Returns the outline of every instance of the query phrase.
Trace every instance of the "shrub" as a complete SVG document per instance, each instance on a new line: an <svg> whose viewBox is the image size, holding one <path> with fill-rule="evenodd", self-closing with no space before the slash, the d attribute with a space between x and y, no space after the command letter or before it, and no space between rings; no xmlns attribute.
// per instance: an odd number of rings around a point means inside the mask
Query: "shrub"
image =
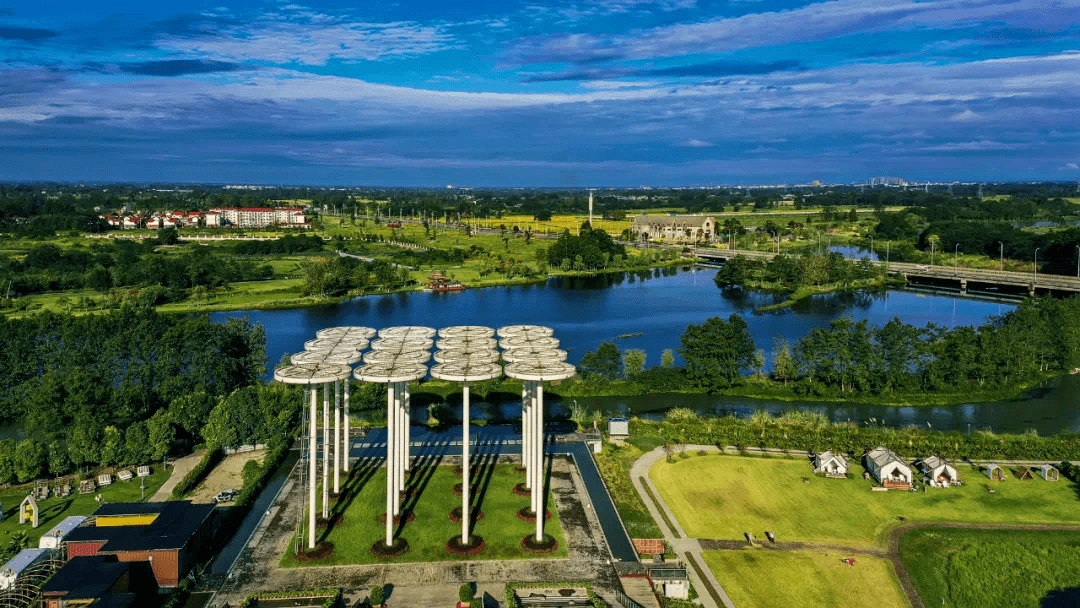
<svg viewBox="0 0 1080 608"><path fill-rule="evenodd" d="M222 459L224 452L219 448L214 447L208 450L196 466L179 482L170 495L170 500L176 500L180 499L194 488L213 468Z"/></svg>
<svg viewBox="0 0 1080 608"><path fill-rule="evenodd" d="M470 603L474 599L475 593L472 583L463 583L459 588L459 601L462 603Z"/></svg>
<svg viewBox="0 0 1080 608"><path fill-rule="evenodd" d="M380 606L384 605L385 599L385 588L380 585L373 586L369 594L369 599L373 607L374 606Z"/></svg>

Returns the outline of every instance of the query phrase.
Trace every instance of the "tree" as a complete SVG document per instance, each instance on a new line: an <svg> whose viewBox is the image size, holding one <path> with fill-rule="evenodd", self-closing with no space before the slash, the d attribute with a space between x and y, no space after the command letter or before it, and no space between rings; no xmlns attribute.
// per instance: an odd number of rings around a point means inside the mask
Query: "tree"
<svg viewBox="0 0 1080 608"><path fill-rule="evenodd" d="M459 601L464 604L470 603L475 596L475 591L472 583L463 583L459 588Z"/></svg>
<svg viewBox="0 0 1080 608"><path fill-rule="evenodd" d="M156 461L164 459L168 455L175 437L175 430L172 423L172 417L167 409L159 409L148 422L148 455L150 459Z"/></svg>
<svg viewBox="0 0 1080 608"><path fill-rule="evenodd" d="M59 441L54 441L49 444L48 451L48 466L50 474L57 476L65 474L70 470L71 464L66 446Z"/></svg>
<svg viewBox="0 0 1080 608"><path fill-rule="evenodd" d="M123 438L121 432L115 427L110 425L105 427L101 446L100 459L100 463L104 466L109 466L119 464L123 454Z"/></svg>
<svg viewBox="0 0 1080 608"><path fill-rule="evenodd" d="M122 464L135 465L143 463L148 460L149 448L149 435L146 421L138 421L128 426L124 433L124 447L122 459Z"/></svg>
<svg viewBox="0 0 1080 608"><path fill-rule="evenodd" d="M101 454L101 432L99 427L85 419L76 423L69 433L67 444L68 452L70 459L75 466L81 467L99 462Z"/></svg>
<svg viewBox="0 0 1080 608"><path fill-rule="evenodd" d="M711 390L726 388L741 382L741 370L751 368L754 363L755 346L745 321L733 313L726 322L718 317L709 318L702 325L689 325L681 337L681 346L678 352L686 362L686 374L691 384Z"/></svg>
<svg viewBox="0 0 1080 608"><path fill-rule="evenodd" d="M379 607L384 606L386 597L384 586L380 585L372 587L369 593L369 598L371 605Z"/></svg>
<svg viewBox="0 0 1080 608"><path fill-rule="evenodd" d="M782 381L785 385L790 381L796 378L797 374L797 370L794 359L792 355L789 343L783 338L778 336L774 338L773 359L773 366L772 375L775 380Z"/></svg>
<svg viewBox="0 0 1080 608"><path fill-rule="evenodd" d="M91 288L102 293L106 292L113 286L112 275L106 268L99 264L92 269L87 276L87 285Z"/></svg>
<svg viewBox="0 0 1080 608"><path fill-rule="evenodd" d="M646 351L638 349L627 349L623 355L623 374L626 379L631 379L641 374L644 370L646 359Z"/></svg>
<svg viewBox="0 0 1080 608"><path fill-rule="evenodd" d="M617 378L620 370L620 355L618 347L613 342L603 342L595 352L589 351L583 357L579 365L579 371L586 380L600 379L607 380L613 380Z"/></svg>
<svg viewBox="0 0 1080 608"><path fill-rule="evenodd" d="M675 361L674 356L672 349L666 349L662 352L661 359L661 367L665 368L669 368L673 367Z"/></svg>
<svg viewBox="0 0 1080 608"><path fill-rule="evenodd" d="M15 450L15 471L18 482L23 483L35 479L41 476L47 463L47 455L45 446L34 440L27 438L18 443Z"/></svg>
<svg viewBox="0 0 1080 608"><path fill-rule="evenodd" d="M15 461L16 455L16 442L11 439L0 440L0 483L13 483L16 479Z"/></svg>

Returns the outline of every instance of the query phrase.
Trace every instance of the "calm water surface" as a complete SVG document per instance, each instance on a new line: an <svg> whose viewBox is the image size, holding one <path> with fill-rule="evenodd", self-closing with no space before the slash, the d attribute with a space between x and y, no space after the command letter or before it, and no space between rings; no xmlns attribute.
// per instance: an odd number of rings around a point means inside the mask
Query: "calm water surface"
<svg viewBox="0 0 1080 608"><path fill-rule="evenodd" d="M823 327L842 316L881 325L896 317L917 326L933 323L940 326L977 325L1016 308L1014 303L961 298L952 295L895 290L873 293L833 294L811 297L794 307L771 313L755 313L757 307L782 301L784 296L718 289L712 281L715 269L687 268L582 278L553 278L542 284L474 289L448 294L423 292L361 297L332 306L280 311L238 311L214 314L215 320L246 315L267 328L268 357L272 364L288 353L299 352L319 328L342 325L362 325L378 328L395 325L423 325L435 327L463 324L499 326L524 322L552 326L573 363L604 341L613 341L621 348L645 349L649 365L658 365L663 349L679 347L679 338L688 324L700 323L712 316L742 315L758 347L770 354L774 337L781 336L793 343L814 328ZM930 408L904 408L764 400L703 395L664 395L641 397L578 398L579 404L611 413L628 413L659 417L670 407L689 407L703 413L747 416L761 408L777 414L792 408L820 411L835 420L875 421L893 426L930 424L935 429L991 428L1002 433L1034 428L1046 435L1065 429L1080 430L1080 414L1075 406L1080 393L1080 377L1069 377L1032 391L1021 403L972 404ZM514 396L504 394L491 403L477 402L473 409L490 417L517 417L521 409ZM552 414L565 414L574 400L551 400Z"/></svg>

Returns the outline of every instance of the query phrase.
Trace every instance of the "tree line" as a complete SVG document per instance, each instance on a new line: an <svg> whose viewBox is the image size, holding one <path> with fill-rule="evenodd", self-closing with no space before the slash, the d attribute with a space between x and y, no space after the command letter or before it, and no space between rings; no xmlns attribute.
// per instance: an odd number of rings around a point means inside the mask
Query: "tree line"
<svg viewBox="0 0 1080 608"><path fill-rule="evenodd" d="M769 260L753 259L740 255L726 262L715 274L714 281L720 288L740 287L752 284L777 287L781 289L793 291L801 287L831 285L849 286L858 281L881 279L885 278L885 269L867 259L849 260L837 251L821 255L807 251L796 255L780 254Z"/></svg>
<svg viewBox="0 0 1080 608"><path fill-rule="evenodd" d="M950 329L931 324L919 328L895 318L881 327L847 318L836 319L827 328L815 328L793 345L778 337L772 344L770 378L793 394L823 396L834 395L876 395L1000 390L1080 367L1080 298L1056 299L1046 297L1026 299L1016 310L993 318L979 327L961 326ZM613 342L585 354L579 367L583 382L595 384L623 378L639 386L641 392L693 389L717 391L744 384L748 374L766 377L766 354L755 343L743 318L734 314L725 320L715 316L698 325L689 325L681 337L678 353L686 364L678 368L668 356L660 366L644 370L644 353L629 350L622 354Z"/></svg>
<svg viewBox="0 0 1080 608"><path fill-rule="evenodd" d="M228 319L224 324L211 323L207 316L166 316L146 309L74 316L45 313L22 319L0 319L0 335L5 335L5 347L0 354L0 420L21 423L29 438L21 442L0 442L0 482L33 478L47 471L57 475L78 467L138 464L163 457L176 446L232 439L255 439L288 429L278 417L289 410L280 405L291 398L274 392L280 388L255 387L265 370L265 330L244 319ZM251 395L257 394L266 423L252 423ZM233 425L221 425L221 418L237 422ZM232 431L220 430L222 426L236 426Z"/></svg>

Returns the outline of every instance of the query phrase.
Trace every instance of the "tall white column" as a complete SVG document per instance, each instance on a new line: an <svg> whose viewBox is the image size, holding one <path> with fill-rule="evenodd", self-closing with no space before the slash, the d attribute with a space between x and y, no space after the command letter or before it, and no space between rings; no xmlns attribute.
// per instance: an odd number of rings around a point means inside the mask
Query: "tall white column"
<svg viewBox="0 0 1080 608"><path fill-rule="evenodd" d="M522 396L522 464L525 470L525 487L528 489L532 487L531 470L532 472L531 459L531 430L532 426L531 421L532 411L530 407L530 399L527 381L523 381Z"/></svg>
<svg viewBox="0 0 1080 608"><path fill-rule="evenodd" d="M544 499L544 474L543 469L544 451L543 414L543 389L542 382L537 382L534 386L537 429L536 435L537 439L535 462L536 462L536 472L533 491L536 497L536 505L533 510L536 515L536 540L539 544L543 539L543 532L545 511L543 507Z"/></svg>
<svg viewBox="0 0 1080 608"><path fill-rule="evenodd" d="M317 421L317 388L313 386L310 389L310 413L309 436L309 473L308 484L309 502L308 525L308 549L315 549L316 509L316 471L317 439L316 435Z"/></svg>
<svg viewBox="0 0 1080 608"><path fill-rule="evenodd" d="M408 390L408 385L406 382L405 387L405 401L402 405L402 413L406 419L401 431L405 433L405 466L404 470L409 471L413 470L413 443L413 392Z"/></svg>
<svg viewBox="0 0 1080 608"><path fill-rule="evenodd" d="M342 401L341 388L341 382L340 380L335 383L334 431L334 446L333 450L334 468L334 494L337 495L340 491L341 450L341 405Z"/></svg>
<svg viewBox="0 0 1080 608"><path fill-rule="evenodd" d="M401 507L400 493L403 488L402 481L402 467L403 469L401 446L402 448L402 427L401 407L403 388L401 383L398 383L395 392L394 415L395 424L394 429L395 442L394 447L395 455L394 478L394 516L400 515L400 505Z"/></svg>
<svg viewBox="0 0 1080 608"><path fill-rule="evenodd" d="M330 430L329 425L329 419L330 385L327 383L323 385L323 423L322 446L323 471L322 478L322 515L324 519L329 517L328 501L329 497L329 473L330 449L329 434Z"/></svg>
<svg viewBox="0 0 1080 608"><path fill-rule="evenodd" d="M470 401L469 385L467 381L463 385L463 415L462 456L462 534L461 541L462 545L467 545L469 541L470 503L470 480L469 476L470 436L469 428L470 416L469 411Z"/></svg>
<svg viewBox="0 0 1080 608"><path fill-rule="evenodd" d="M350 431L349 407L350 401L350 388L351 380L347 378L344 382L344 401L343 424L343 469L346 473L350 471L351 448Z"/></svg>
<svg viewBox="0 0 1080 608"><path fill-rule="evenodd" d="M394 489L396 476L394 470L395 455L394 446L394 407L396 388L395 383L388 383L387 388L387 452L386 469L387 473L386 484L386 544L389 548L393 543L393 525L394 505L396 494Z"/></svg>

